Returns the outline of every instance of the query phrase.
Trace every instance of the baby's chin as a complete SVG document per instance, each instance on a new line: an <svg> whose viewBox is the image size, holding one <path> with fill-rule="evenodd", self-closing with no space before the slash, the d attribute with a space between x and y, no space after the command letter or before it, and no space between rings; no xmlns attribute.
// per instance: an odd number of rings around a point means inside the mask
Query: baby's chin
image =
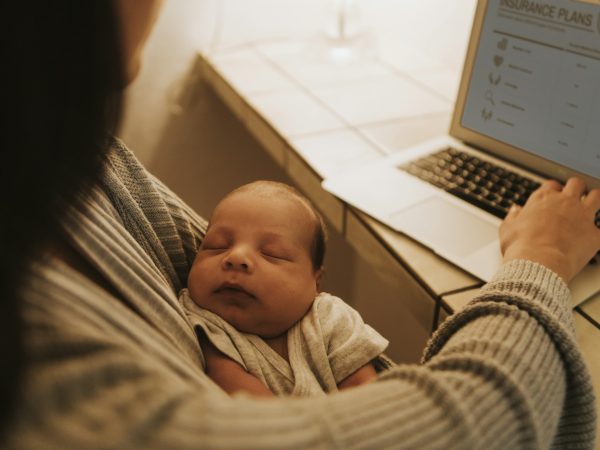
<svg viewBox="0 0 600 450"><path fill-rule="evenodd" d="M193 299L198 306L209 311L218 316L238 331L247 334L257 335L263 339L273 339L285 334L290 327L283 324L265 323L261 320L257 321L252 318L253 313L251 308L244 307L234 302L230 303L216 302L210 298L206 299L199 297Z"/></svg>
<svg viewBox="0 0 600 450"><path fill-rule="evenodd" d="M230 314L223 313L221 314L214 312L231 325L238 331L246 334L250 334L258 336L263 339L267 340L276 338L286 333L288 329L282 326L276 327L253 323L246 317L239 317L236 313Z"/></svg>

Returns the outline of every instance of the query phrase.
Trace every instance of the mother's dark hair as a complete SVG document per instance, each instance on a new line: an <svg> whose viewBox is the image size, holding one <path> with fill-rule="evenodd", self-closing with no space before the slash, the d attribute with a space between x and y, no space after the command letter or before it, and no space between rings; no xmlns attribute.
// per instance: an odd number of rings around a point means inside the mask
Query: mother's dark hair
<svg viewBox="0 0 600 450"><path fill-rule="evenodd" d="M0 164L0 191L3 196L0 206L0 240L1 244L0 273L0 359L2 366L0 385L0 423L6 425L18 397L20 380L27 362L24 344L25 328L20 316L20 287L25 280L26 267L41 254L41 250L59 233L58 223L67 203L98 177L109 140L117 125L121 106L120 90L124 83L124 66L121 55L118 22L112 0L55 0L36 2L20 1L6 2L1 9L3 58L3 95L2 160Z"/></svg>

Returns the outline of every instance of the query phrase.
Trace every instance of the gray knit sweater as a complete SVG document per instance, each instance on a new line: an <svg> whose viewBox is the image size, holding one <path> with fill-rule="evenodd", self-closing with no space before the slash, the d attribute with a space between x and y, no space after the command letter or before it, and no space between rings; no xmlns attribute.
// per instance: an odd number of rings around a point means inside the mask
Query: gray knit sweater
<svg viewBox="0 0 600 450"><path fill-rule="evenodd" d="M102 181L93 192L73 207L63 224L76 249L106 277L114 289L107 291L50 256L32 266L23 306L29 366L25 377L23 398L3 448L44 449L130 448L149 449L243 448L442 449L593 448L595 432L594 399L590 379L574 338L568 291L564 283L544 267L523 260L507 264L464 311L448 319L428 345L421 366L401 366L385 372L375 383L318 398L256 400L246 396L227 397L204 373L199 343L177 299L197 250L205 224L172 193L147 173L121 144L114 145Z"/></svg>

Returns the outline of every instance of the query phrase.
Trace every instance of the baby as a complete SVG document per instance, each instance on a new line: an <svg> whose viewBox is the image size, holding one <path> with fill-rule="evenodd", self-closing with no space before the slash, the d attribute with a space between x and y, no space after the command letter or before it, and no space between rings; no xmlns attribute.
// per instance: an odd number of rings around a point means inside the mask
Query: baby
<svg viewBox="0 0 600 450"><path fill-rule="evenodd" d="M201 340L208 375L228 393L243 391L257 395L281 395L312 396L368 382L376 376L375 364L385 366L385 358L382 353L389 343L362 320L358 313L338 298L326 293L319 293L319 285L323 270L326 236L323 220L307 199L290 186L278 182L260 181L242 186L226 196L214 210L201 248L190 271L187 288L182 291L180 299Z"/></svg>

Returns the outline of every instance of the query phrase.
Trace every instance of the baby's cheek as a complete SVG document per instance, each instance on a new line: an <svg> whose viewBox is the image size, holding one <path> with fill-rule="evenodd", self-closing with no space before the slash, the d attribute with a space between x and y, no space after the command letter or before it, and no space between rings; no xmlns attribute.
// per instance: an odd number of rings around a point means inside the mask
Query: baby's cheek
<svg viewBox="0 0 600 450"><path fill-rule="evenodd" d="M208 281L207 276L207 272L202 266L202 264L197 264L197 263L193 265L188 277L187 285L190 295L195 302L199 304L199 302L203 301L206 296L209 289Z"/></svg>
<svg viewBox="0 0 600 450"><path fill-rule="evenodd" d="M196 281L199 276L199 267L198 260L196 259L193 264L188 275L187 281L188 289L190 289L194 285Z"/></svg>

